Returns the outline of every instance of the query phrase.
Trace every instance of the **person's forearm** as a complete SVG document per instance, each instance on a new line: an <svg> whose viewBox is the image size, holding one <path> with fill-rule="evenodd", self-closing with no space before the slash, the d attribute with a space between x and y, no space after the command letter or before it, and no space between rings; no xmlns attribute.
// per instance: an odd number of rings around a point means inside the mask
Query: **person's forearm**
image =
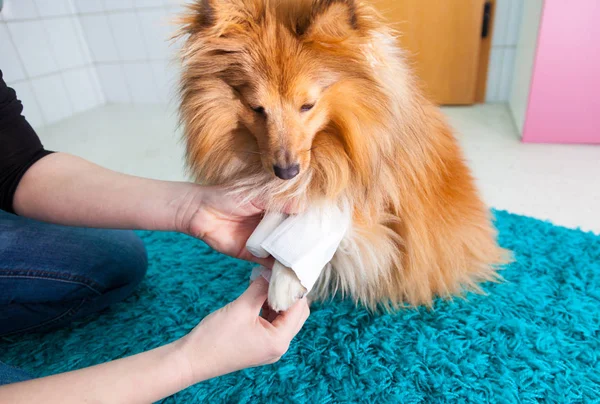
<svg viewBox="0 0 600 404"><path fill-rule="evenodd" d="M101 167L77 157L61 153L56 153L39 160L28 170L19 184L13 202L14 209L18 215L58 224L89 227L126 229L169 230L179 230L183 207L192 204L198 196L200 187L187 183L170 182L146 179L118 173Z"/></svg>
<svg viewBox="0 0 600 404"><path fill-rule="evenodd" d="M83 369L47 377L3 386L0 387L0 402L17 404L28 403L68 404L73 403L104 403L117 404L150 403L171 395L187 387L193 383L188 363L175 342L153 350L122 359Z"/></svg>

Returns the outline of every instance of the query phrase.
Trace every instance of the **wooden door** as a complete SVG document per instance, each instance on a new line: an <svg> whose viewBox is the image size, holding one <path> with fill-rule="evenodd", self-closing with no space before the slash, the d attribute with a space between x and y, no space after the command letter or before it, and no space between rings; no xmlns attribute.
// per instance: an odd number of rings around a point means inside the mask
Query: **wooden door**
<svg viewBox="0 0 600 404"><path fill-rule="evenodd" d="M478 98L478 78L483 70L483 74L487 74L487 60L483 61L484 69L480 69L480 54L482 47L482 29L485 0L372 0L372 2L400 34L399 41L401 46L407 53L409 60L425 91L433 101L439 104L462 105L475 103Z"/></svg>

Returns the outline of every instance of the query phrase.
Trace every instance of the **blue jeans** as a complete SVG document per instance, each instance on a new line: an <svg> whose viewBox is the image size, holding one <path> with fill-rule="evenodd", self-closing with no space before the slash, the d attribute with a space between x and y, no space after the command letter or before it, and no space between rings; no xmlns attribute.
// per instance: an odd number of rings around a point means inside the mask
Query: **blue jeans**
<svg viewBox="0 0 600 404"><path fill-rule="evenodd" d="M44 331L62 326L74 320L99 311L129 296L144 277L147 269L147 257L145 248L140 238L132 231L104 230L67 227L38 222L0 211L0 336L36 331ZM0 363L0 385L21 380L28 377L24 373Z"/></svg>

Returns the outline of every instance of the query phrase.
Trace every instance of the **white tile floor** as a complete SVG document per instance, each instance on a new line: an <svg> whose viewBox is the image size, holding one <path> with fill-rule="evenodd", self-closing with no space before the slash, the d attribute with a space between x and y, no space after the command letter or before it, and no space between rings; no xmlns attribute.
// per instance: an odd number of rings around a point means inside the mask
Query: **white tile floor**
<svg viewBox="0 0 600 404"><path fill-rule="evenodd" d="M548 220L560 225L600 233L600 146L579 146L523 144L519 140L508 111L504 105L495 104L470 107L456 107L444 109L455 129L487 203L493 207ZM169 107L158 105L110 105L84 113L52 126L38 130L46 148L73 153L115 170L137 175L166 180L185 180L183 149L178 131L176 114Z"/></svg>

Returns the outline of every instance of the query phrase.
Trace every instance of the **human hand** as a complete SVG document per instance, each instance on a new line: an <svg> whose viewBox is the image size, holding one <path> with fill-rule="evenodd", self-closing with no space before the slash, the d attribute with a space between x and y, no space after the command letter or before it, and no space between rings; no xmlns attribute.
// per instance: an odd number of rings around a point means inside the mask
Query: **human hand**
<svg viewBox="0 0 600 404"><path fill-rule="evenodd" d="M259 317L259 312L267 297L267 282L260 277L238 299L206 317L191 333L172 343L128 357L86 368L46 377L0 386L0 403L76 403L91 402L114 403L143 403L156 402L196 383L241 369L276 362L287 350L290 342L300 329L309 315L309 310L306 299L299 301L286 312L280 314L270 313L272 321Z"/></svg>
<svg viewBox="0 0 600 404"><path fill-rule="evenodd" d="M253 256L246 248L246 242L262 219L263 209L260 201L243 202L242 197L229 194L223 187L203 187L197 186L195 194L191 202L187 202L180 216L180 223L179 230L204 241L210 246L221 253L240 259L257 262L268 267L272 266L273 259L259 259ZM286 213L292 213L301 210L300 206L291 201L284 209Z"/></svg>
<svg viewBox="0 0 600 404"><path fill-rule="evenodd" d="M247 260L256 260L245 247L246 242L262 218L263 210L252 202L244 203L238 198L228 195L225 190L219 187L201 187L199 191L199 197L188 216L186 233L201 239L214 249L224 254L237 258Z"/></svg>
<svg viewBox="0 0 600 404"><path fill-rule="evenodd" d="M180 341L180 352L188 365L190 373L187 377L190 384L246 368L259 366L276 362L285 354L291 341L301 328L308 317L310 311L306 298L299 300L286 312L278 314L263 308L263 318L258 314L266 304L268 284L261 276L236 300L208 316L189 334Z"/></svg>

